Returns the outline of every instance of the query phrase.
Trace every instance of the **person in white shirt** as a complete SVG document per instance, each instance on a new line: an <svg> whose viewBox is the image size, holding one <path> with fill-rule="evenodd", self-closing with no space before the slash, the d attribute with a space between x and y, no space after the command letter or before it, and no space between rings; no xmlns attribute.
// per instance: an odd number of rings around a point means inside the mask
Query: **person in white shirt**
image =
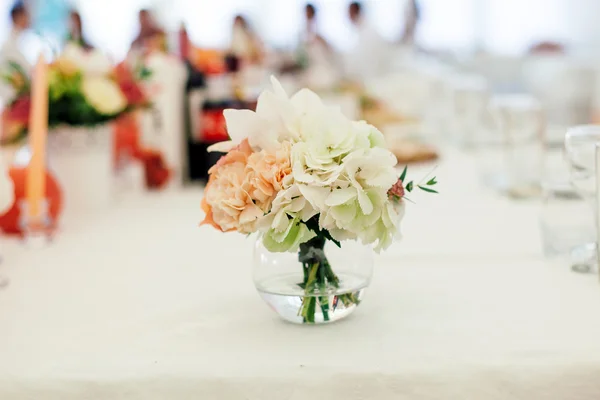
<svg viewBox="0 0 600 400"><path fill-rule="evenodd" d="M349 7L349 17L356 31L356 42L354 47L349 56L346 70L349 78L362 82L368 79L379 76L389 70L390 53L391 47L381 36L374 27L369 24L363 14L363 5L359 2L352 2Z"/></svg>
<svg viewBox="0 0 600 400"><path fill-rule="evenodd" d="M0 50L0 65L4 66L9 62L13 62L20 65L26 71L30 69L30 63L20 49L20 41L22 33L30 27L30 19L28 11L24 4L22 2L18 2L11 10L10 15L12 23L12 29L8 38L2 46Z"/></svg>
<svg viewBox="0 0 600 400"><path fill-rule="evenodd" d="M29 61L22 52L20 47L22 33L29 27L29 14L23 3L19 2L11 10L10 14L13 26L9 36L6 41L0 48L0 73L5 74L10 74L15 70L8 64L15 63L22 69L24 73L28 73L31 67ZM15 88L7 82L0 80L0 113L6 105L13 101L16 94Z"/></svg>
<svg viewBox="0 0 600 400"><path fill-rule="evenodd" d="M259 37L253 30L245 17L241 15L237 15L234 19L234 24L233 22L230 50L231 54L237 57L246 64L258 64L262 62L264 57L263 45Z"/></svg>
<svg viewBox="0 0 600 400"><path fill-rule="evenodd" d="M421 19L421 9L418 0L409 0L406 5L405 20L405 24L403 34L401 40L402 44L413 46L415 45L416 36L419 23Z"/></svg>
<svg viewBox="0 0 600 400"><path fill-rule="evenodd" d="M324 38L318 33L317 24L317 8L311 3L305 5L306 27L300 46L302 52L305 71L305 84L312 89L317 90L331 88L337 81L339 77L339 72L337 66L336 54Z"/></svg>

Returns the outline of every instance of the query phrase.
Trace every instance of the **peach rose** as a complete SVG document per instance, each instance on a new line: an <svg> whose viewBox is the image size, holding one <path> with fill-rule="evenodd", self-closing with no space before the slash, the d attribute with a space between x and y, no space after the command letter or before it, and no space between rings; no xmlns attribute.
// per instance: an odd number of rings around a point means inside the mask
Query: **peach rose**
<svg viewBox="0 0 600 400"><path fill-rule="evenodd" d="M292 171L290 158L291 146L290 142L284 142L277 148L269 151L265 150L252 154L248 157L247 168L249 175L251 184L254 189L251 194L255 200L257 205L266 213L270 210L271 203L279 191L283 189L285 185L284 181L286 177L291 176Z"/></svg>
<svg viewBox="0 0 600 400"><path fill-rule="evenodd" d="M244 141L237 147L233 149L219 160L210 170L210 178L205 190L205 195L202 202L202 208L207 215L201 225L208 224L224 232L237 230L242 233L250 233L255 231L256 220L264 215L263 211L254 202L250 194L253 190L246 168L247 161L252 152L248 142Z"/></svg>

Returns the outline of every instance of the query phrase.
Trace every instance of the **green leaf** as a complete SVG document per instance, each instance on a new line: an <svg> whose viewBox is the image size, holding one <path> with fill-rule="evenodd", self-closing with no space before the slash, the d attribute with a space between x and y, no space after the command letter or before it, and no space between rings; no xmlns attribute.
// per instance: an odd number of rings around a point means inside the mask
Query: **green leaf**
<svg viewBox="0 0 600 400"><path fill-rule="evenodd" d="M16 72L25 77L27 76L26 72L25 71L21 66L21 65L15 62L11 61L9 61L8 64L12 70L16 71Z"/></svg>
<svg viewBox="0 0 600 400"><path fill-rule="evenodd" d="M417 186L422 190L426 192L433 193L439 194L438 193L436 190L421 186Z"/></svg>
<svg viewBox="0 0 600 400"><path fill-rule="evenodd" d="M436 184L437 184L436 177L434 177L426 183L428 184L426 185L432 186Z"/></svg>
<svg viewBox="0 0 600 400"><path fill-rule="evenodd" d="M317 301L316 297L310 297L308 300L307 314L306 317L308 323L315 323L315 317L316 301Z"/></svg>
<svg viewBox="0 0 600 400"><path fill-rule="evenodd" d="M333 238L330 233L326 230L321 230L319 226L319 219L318 215L312 218L305 223L308 229L315 233L318 236L334 243L337 247L341 248L341 243Z"/></svg>
<svg viewBox="0 0 600 400"><path fill-rule="evenodd" d="M412 181L408 183L405 188L406 188L407 191L410 192L413 190L413 185L414 185L413 181Z"/></svg>
<svg viewBox="0 0 600 400"><path fill-rule="evenodd" d="M404 181L404 180L406 177L408 165L407 167L406 165L402 173L399 178L399 180Z"/></svg>

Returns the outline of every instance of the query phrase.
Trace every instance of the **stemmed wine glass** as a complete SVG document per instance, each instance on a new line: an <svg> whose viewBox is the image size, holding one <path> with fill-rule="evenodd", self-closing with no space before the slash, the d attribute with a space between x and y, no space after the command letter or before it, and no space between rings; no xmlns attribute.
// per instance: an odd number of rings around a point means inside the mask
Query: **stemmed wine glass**
<svg viewBox="0 0 600 400"><path fill-rule="evenodd" d="M569 129L566 134L565 139L565 153L570 172L570 181L574 188L585 200L592 208L590 214L594 217L593 221L596 221L597 212L595 204L596 194L596 165L595 161L596 145L600 143L600 125L581 125ZM571 256L573 264L572 269L577 272L588 273L593 273L597 272L597 259L596 242L584 244L573 249Z"/></svg>

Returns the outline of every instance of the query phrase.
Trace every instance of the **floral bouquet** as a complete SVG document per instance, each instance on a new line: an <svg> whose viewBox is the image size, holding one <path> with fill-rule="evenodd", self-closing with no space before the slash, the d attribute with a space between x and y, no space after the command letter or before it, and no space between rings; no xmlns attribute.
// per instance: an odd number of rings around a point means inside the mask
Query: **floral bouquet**
<svg viewBox="0 0 600 400"><path fill-rule="evenodd" d="M84 51L75 46L68 46L60 57L50 64L48 73L49 85L49 127L64 125L77 127L99 125L113 120L125 113L150 104L142 83L150 74L148 70L142 66L131 67L123 63L115 67L100 53ZM12 87L15 94L4 113L4 127L0 144L13 144L22 140L27 134L31 101L30 96L30 78L17 64L11 63L1 76L4 82Z"/></svg>
<svg viewBox="0 0 600 400"><path fill-rule="evenodd" d="M404 195L416 188L434 193L435 177L423 184L405 183L406 169L399 176L395 168L397 159L386 147L383 135L377 129L363 121L350 121L336 108L325 106L315 93L304 88L289 99L279 82L272 78L273 90L264 91L259 97L256 112L248 110L224 110L230 141L217 144L208 150L227 152L209 172L210 176L201 204L206 215L203 222L223 232L236 231L244 234L261 233L264 246L271 252L297 252L304 279L296 284L306 293L298 312L306 323L314 323L317 310L328 320L330 303L313 294L337 288L341 283L323 250L327 241L341 247L346 240L359 240L365 245L373 245L376 252L388 248L398 234L405 207ZM359 303L357 297L350 293L336 296L347 306Z"/></svg>

